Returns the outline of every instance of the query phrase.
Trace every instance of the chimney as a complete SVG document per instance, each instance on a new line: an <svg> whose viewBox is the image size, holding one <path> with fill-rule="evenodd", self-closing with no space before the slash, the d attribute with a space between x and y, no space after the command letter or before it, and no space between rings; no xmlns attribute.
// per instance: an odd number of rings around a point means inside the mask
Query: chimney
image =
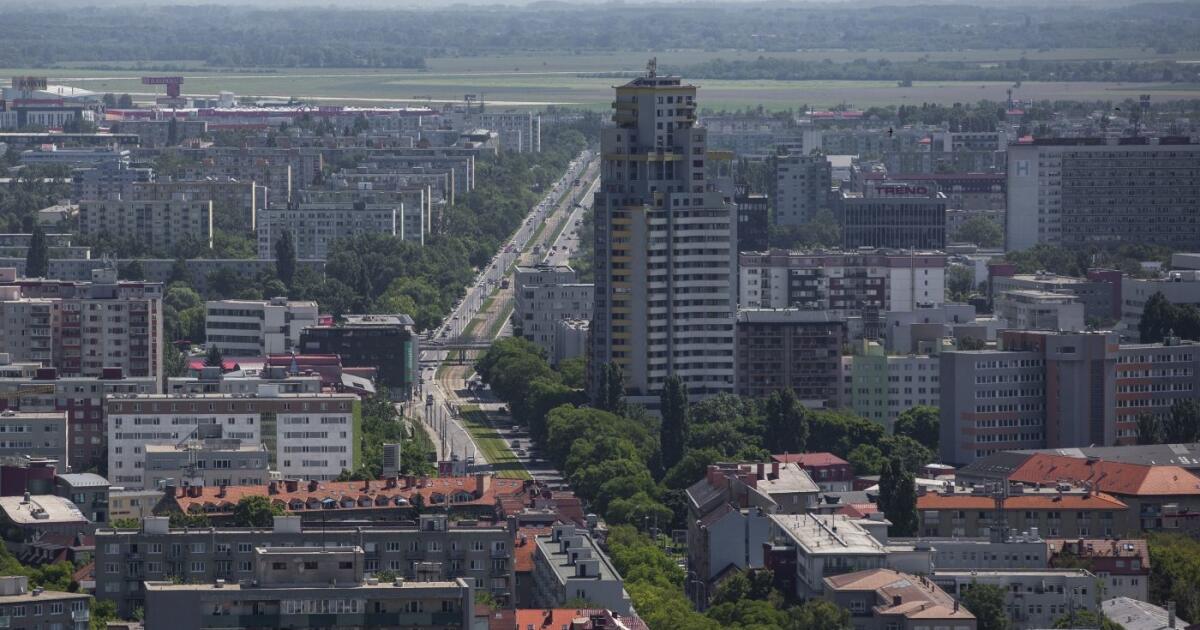
<svg viewBox="0 0 1200 630"><path fill-rule="evenodd" d="M476 487L476 494L477 498L482 498L488 491L490 488L491 475L484 473L478 473L475 475Z"/></svg>
<svg viewBox="0 0 1200 630"><path fill-rule="evenodd" d="M226 487L224 483L219 485L217 497L222 498L226 497Z"/></svg>
<svg viewBox="0 0 1200 630"><path fill-rule="evenodd" d="M759 462L756 466L756 478L760 480L764 478L765 463Z"/></svg>
<svg viewBox="0 0 1200 630"><path fill-rule="evenodd" d="M388 477L386 480L386 488L393 489L397 487L398 483L397 477Z"/></svg>
<svg viewBox="0 0 1200 630"><path fill-rule="evenodd" d="M271 495L278 494L278 487L276 481L271 481L268 485L268 494Z"/></svg>
<svg viewBox="0 0 1200 630"><path fill-rule="evenodd" d="M315 480L310 480L307 486L308 492L314 492L318 489L319 483Z"/></svg>
<svg viewBox="0 0 1200 630"><path fill-rule="evenodd" d="M892 601L892 605L895 606L900 606L902 603L902 596L900 595L894 595Z"/></svg>
<svg viewBox="0 0 1200 630"><path fill-rule="evenodd" d="M288 479L284 481L287 492L293 493L298 491L299 484L298 480L292 479Z"/></svg>
<svg viewBox="0 0 1200 630"><path fill-rule="evenodd" d="M772 461L771 466L771 477L778 480L779 474L780 463L777 461Z"/></svg>

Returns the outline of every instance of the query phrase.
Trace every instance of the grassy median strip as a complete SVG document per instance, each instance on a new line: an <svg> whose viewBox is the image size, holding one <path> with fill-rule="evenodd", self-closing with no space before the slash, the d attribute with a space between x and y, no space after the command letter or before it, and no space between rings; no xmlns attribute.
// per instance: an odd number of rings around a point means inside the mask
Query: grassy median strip
<svg viewBox="0 0 1200 630"><path fill-rule="evenodd" d="M480 451L480 455L488 462L497 477L524 479L532 478L528 472L496 430L489 425L486 412L473 405L465 405L460 408L463 421Z"/></svg>

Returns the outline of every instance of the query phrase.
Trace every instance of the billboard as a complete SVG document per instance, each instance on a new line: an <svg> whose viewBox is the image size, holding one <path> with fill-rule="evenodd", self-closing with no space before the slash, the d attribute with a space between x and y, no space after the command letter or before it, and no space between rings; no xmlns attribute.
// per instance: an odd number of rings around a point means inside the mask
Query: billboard
<svg viewBox="0 0 1200 630"><path fill-rule="evenodd" d="M15 90L24 91L47 90L47 78L34 76L14 76L12 79L12 86Z"/></svg>

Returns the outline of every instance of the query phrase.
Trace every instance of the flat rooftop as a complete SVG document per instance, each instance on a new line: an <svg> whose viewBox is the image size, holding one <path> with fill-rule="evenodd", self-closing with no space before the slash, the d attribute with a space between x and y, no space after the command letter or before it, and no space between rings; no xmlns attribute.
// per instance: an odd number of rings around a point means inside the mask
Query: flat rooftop
<svg viewBox="0 0 1200 630"><path fill-rule="evenodd" d="M885 555L888 549L876 539L855 519L842 515L797 514L796 515L772 514L768 518L808 555Z"/></svg>

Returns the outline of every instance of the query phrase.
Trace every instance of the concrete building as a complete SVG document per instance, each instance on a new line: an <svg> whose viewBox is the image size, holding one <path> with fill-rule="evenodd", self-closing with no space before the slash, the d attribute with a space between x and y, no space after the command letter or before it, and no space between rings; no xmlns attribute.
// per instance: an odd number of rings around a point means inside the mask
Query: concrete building
<svg viewBox="0 0 1200 630"><path fill-rule="evenodd" d="M55 492L58 496L70 500L85 516L91 523L102 524L108 522L108 495L110 486L108 480L101 476L94 473L72 473L70 474L57 474L55 480Z"/></svg>
<svg viewBox="0 0 1200 630"><path fill-rule="evenodd" d="M830 208L832 181L832 172L830 163L824 155L787 154L773 157L774 171L774 188L775 210L774 221L776 225L800 225L812 221L821 210Z"/></svg>
<svg viewBox="0 0 1200 630"><path fill-rule="evenodd" d="M257 393L245 396L232 394L138 395L107 399L106 404L109 474L115 484L134 488L144 483L145 449L151 445L176 446L192 437L197 427L218 424L224 428L223 437L241 440L246 446L265 445L271 456L271 466L287 478L333 480L343 471L357 468L361 458L359 438L361 418L359 398L351 394L282 394L265 384Z"/></svg>
<svg viewBox="0 0 1200 630"><path fill-rule="evenodd" d="M696 86L683 83L679 77L658 76L652 64L647 74L616 88L614 126L601 131L601 183L595 198L595 311L592 320L592 365L615 363L621 368L630 400L654 404L666 378L678 375L696 399L734 391L737 240L736 206L706 178L706 164L719 156L706 150L706 129L696 126Z"/></svg>
<svg viewBox="0 0 1200 630"><path fill-rule="evenodd" d="M573 600L581 600L623 614L629 614L632 609L630 597L624 588L622 579L608 558L587 532L578 529L572 524L554 525L550 535L534 536L534 601L540 608L558 608Z"/></svg>
<svg viewBox="0 0 1200 630"><path fill-rule="evenodd" d="M211 201L213 205L214 224L218 227L222 225L253 231L258 210L270 204L269 188L260 183L229 178L211 178L198 181L166 181L160 180L134 183L129 193L123 194L122 198L169 201L182 194L197 201Z"/></svg>
<svg viewBox="0 0 1200 630"><path fill-rule="evenodd" d="M837 214L842 227L842 247L848 250L864 247L929 250L943 250L946 245L946 197L940 193L923 193L920 187L896 185L879 186L878 190L892 192L864 193L842 192L837 204Z"/></svg>
<svg viewBox="0 0 1200 630"><path fill-rule="evenodd" d="M215 585L219 578L228 586L255 579L255 561L260 549L361 547L363 553L361 571L368 576L387 569L405 578L405 583L444 580L462 576L470 587L491 593L504 606L512 587L512 557L513 535L506 528L474 523L451 523L445 514L425 514L414 524L398 523L366 528L333 525L313 528L302 527L299 517L276 517L272 528L212 528L168 529L167 517L146 518L140 530L99 529L96 533L96 598L115 600L120 616L128 616L138 607L150 608L145 583L164 582L174 577L197 584ZM329 589L326 579L321 591Z"/></svg>
<svg viewBox="0 0 1200 630"><path fill-rule="evenodd" d="M205 333L207 346L221 349L222 356L233 357L262 357L272 354L287 354L299 347L301 330L318 324L318 304L313 301L292 301L282 296L267 301L239 300L207 301L206 306Z"/></svg>
<svg viewBox="0 0 1200 630"><path fill-rule="evenodd" d="M1200 203L1200 192L1193 184L1193 175L1200 167L1200 143L1185 137L1138 137L1116 138L1044 138L1008 145L1007 166L1007 250L1023 250L1039 243L1072 246L1125 243L1162 245L1184 251L1195 246L1200 236L1200 225L1194 221L1194 210Z"/></svg>
<svg viewBox="0 0 1200 630"><path fill-rule="evenodd" d="M304 393L315 394L323 391L324 376L319 374L292 374L287 367L268 365L262 369L244 369L223 373L222 368L214 366L203 366L195 376L177 377L169 377L166 393L173 394L256 394L262 385L270 385L281 393Z"/></svg>
<svg viewBox="0 0 1200 630"><path fill-rule="evenodd" d="M1142 601L1126 597L1115 597L1101 602L1101 609L1105 617L1110 621L1116 624L1120 624L1126 630L1172 630L1191 627L1190 623L1176 616L1173 605L1164 608Z"/></svg>
<svg viewBox="0 0 1200 630"><path fill-rule="evenodd" d="M1200 305L1200 270L1190 269L1178 269L1167 272L1156 278L1136 278L1124 275L1121 280L1121 322L1123 334L1134 340L1139 338L1139 325L1147 301L1157 293L1161 293L1173 305Z"/></svg>
<svg viewBox="0 0 1200 630"><path fill-rule="evenodd" d="M207 486L255 485L265 485L271 476L268 464L270 455L262 444L244 444L238 439L204 438L180 445L147 444L144 448L143 488L152 489L169 480L179 484Z"/></svg>
<svg viewBox="0 0 1200 630"><path fill-rule="evenodd" d="M520 336L533 342L556 364L556 357L570 358L556 348L558 323L563 320L586 320L592 316L594 284L577 282L577 273L568 265L543 265L532 267L519 265L514 272L514 326L520 330Z"/></svg>
<svg viewBox="0 0 1200 630"><path fill-rule="evenodd" d="M763 544L769 541L770 523L767 516L774 513L793 514L804 513L816 507L820 488L798 464L774 462L767 463L735 464L714 464L707 468L705 477L685 490L688 506L688 565L705 583L710 583L729 569L750 569L764 567Z"/></svg>
<svg viewBox="0 0 1200 630"><path fill-rule="evenodd" d="M1146 539L1126 539L1122 540L1097 538L1086 539L1080 538L1070 540L1056 539L1048 541L1051 554L1048 566L1073 567L1081 563L1086 564L1089 571L1095 573L1103 584L1105 596L1124 597L1141 600L1148 599L1151 568L1150 556Z"/></svg>
<svg viewBox="0 0 1200 630"><path fill-rule="evenodd" d="M1166 421L1175 403L1200 397L1200 344L1175 338L1167 338L1160 344L1123 344L1118 347L1114 381L1116 393L1116 443L1111 443L1126 446L1137 444L1137 417L1147 414ZM1158 463L1167 463L1165 458Z"/></svg>
<svg viewBox="0 0 1200 630"><path fill-rule="evenodd" d="M928 578L948 593L959 598L976 583L1002 587L1006 594L1006 611L1009 622L1016 630L1053 627L1055 621L1070 612L1086 610L1099 614L1098 598L1096 594L1096 576L1084 569L1021 569L1013 570L937 570Z"/></svg>
<svg viewBox="0 0 1200 630"><path fill-rule="evenodd" d="M1051 537L1072 538L1095 536L1123 536L1136 530L1136 517L1125 503L1108 494L1093 492L1081 485L1064 484L1042 488L1025 484L1012 484L1005 497L1002 483L999 489L980 486L972 488L951 485L934 492L927 492L918 497L917 507L920 518L920 532L923 537L986 537L1002 541L1005 532L1012 530Z"/></svg>
<svg viewBox="0 0 1200 630"><path fill-rule="evenodd" d="M93 528L92 524L73 502L67 499L53 494L39 495L27 493L23 496L0 496L0 528L3 532L4 541L13 549L20 549L21 545L38 541L48 534L64 534L70 536L82 533L90 533Z"/></svg>
<svg viewBox="0 0 1200 630"><path fill-rule="evenodd" d="M400 229L403 224L403 204L369 204L364 202L344 203L317 203L307 202L284 207L266 208L259 211L256 226L258 246L258 257L263 260L274 259L276 243L285 231L291 234L298 258L325 260L337 240L370 233L404 237Z"/></svg>
<svg viewBox="0 0 1200 630"><path fill-rule="evenodd" d="M108 237L135 241L152 251L167 254L183 246L191 244L212 248L213 228L212 200L197 200L184 193L180 193L167 200L118 199L79 200L80 234L91 238Z"/></svg>
<svg viewBox="0 0 1200 630"><path fill-rule="evenodd" d="M312 326L301 331L301 351L305 354L339 355L345 367L373 367L377 369L379 382L387 386L393 398L408 399L417 390L419 370L419 340L412 317L403 314L391 315L346 315L334 326Z"/></svg>
<svg viewBox="0 0 1200 630"><path fill-rule="evenodd" d="M338 627L353 630L390 627L436 628L469 627L474 614L472 588L461 578L448 580L384 583L365 574L363 569L365 553L359 546L320 547L254 548L253 577L231 583L220 580L213 584L180 584L166 581L146 582L146 622L149 627L166 626L198 630L274 623L277 627L317 627L334 617Z"/></svg>
<svg viewBox="0 0 1200 630"><path fill-rule="evenodd" d="M47 367L55 367L62 376L104 376L111 368L119 368L122 374L134 377L152 377L159 383L162 377L162 284L117 280L115 270L97 270L91 283L34 279L18 279L13 268L0 269L0 331L0 346L9 354L12 361L36 361Z"/></svg>
<svg viewBox="0 0 1200 630"><path fill-rule="evenodd" d="M1036 532L1009 532L1002 537L998 534L981 537L947 537L923 536L916 538L890 538L887 545L889 551L888 566L899 571L927 575L935 569L1040 569L1050 567L1050 545Z"/></svg>
<svg viewBox="0 0 1200 630"><path fill-rule="evenodd" d="M792 308L827 311L836 319L869 315L877 319L878 314L890 311L905 312L921 307L945 303L946 255L935 252L900 252L881 250L866 252L789 252L778 250L764 253L744 253L739 256L739 304L743 309Z"/></svg>
<svg viewBox="0 0 1200 630"><path fill-rule="evenodd" d="M749 186L743 183L736 186L736 192L734 200L737 208L737 248L739 252L746 251L766 251L769 246L769 210L770 200L768 195L760 193L751 192Z"/></svg>
<svg viewBox="0 0 1200 630"><path fill-rule="evenodd" d="M521 153L541 153L541 116L537 111L488 111L480 112L471 118L476 126L499 132L500 150Z"/></svg>
<svg viewBox="0 0 1200 630"><path fill-rule="evenodd" d="M555 331L555 342L554 346L555 354L548 358L554 366L565 360L578 357L586 357L588 349L588 341L590 334L590 320L582 319L564 319L556 322Z"/></svg>
<svg viewBox="0 0 1200 630"><path fill-rule="evenodd" d="M905 574L889 569L880 568L824 577L824 598L851 613L855 630L918 630L931 627L944 628L951 630L974 630L977 626L976 617L955 599L925 577Z"/></svg>
<svg viewBox="0 0 1200 630"><path fill-rule="evenodd" d="M130 198L133 194L135 184L154 181L155 175L153 168L144 166L138 167L132 166L128 161L112 160L87 167L73 169L71 179L71 199L77 202L84 199L93 200L120 198Z"/></svg>
<svg viewBox="0 0 1200 630"><path fill-rule="evenodd" d="M54 591L47 591L39 587L30 590L27 576L1 576L0 581L0 618L8 619L14 628L57 628L61 630L88 630L90 622L90 606L91 596L84 593L74 593Z"/></svg>
<svg viewBox="0 0 1200 630"><path fill-rule="evenodd" d="M70 470L67 445L70 439L66 413L59 412L28 412L8 409L0 412L0 460L9 461L18 461L22 458L51 459L57 462L62 470Z"/></svg>
<svg viewBox="0 0 1200 630"><path fill-rule="evenodd" d="M51 258L76 258L87 259L91 257L91 246L72 245L73 234L68 233L45 233L45 240L49 254ZM0 258L26 258L32 241L33 233L11 233L7 234L0 234Z"/></svg>
<svg viewBox="0 0 1200 630"><path fill-rule="evenodd" d="M106 429L103 416L105 398L114 395L155 393L160 389L155 377L124 378L120 369L107 370L99 377L60 377L56 368L42 368L39 363L32 364L32 369L26 372L9 371L3 369L18 367L10 363L0 363L0 408L32 413L66 413L65 432L62 437L66 450L66 459L61 462L64 468L68 461L75 470L86 470L100 467L106 460Z"/></svg>
<svg viewBox="0 0 1200 630"><path fill-rule="evenodd" d="M863 339L853 346L854 354L841 357L842 372L841 385L841 405L853 409L856 414L881 424L891 432L899 415L915 406L939 406L941 398L940 354L953 348L947 340L940 340L924 354L891 355L877 342Z"/></svg>
<svg viewBox="0 0 1200 630"><path fill-rule="evenodd" d="M96 166L108 162L129 162L130 152L126 149L121 149L113 147L88 147L66 148L55 145L48 146L25 150L20 153L20 160L23 165L47 165L73 167L83 167Z"/></svg>
<svg viewBox="0 0 1200 630"><path fill-rule="evenodd" d="M946 338L960 339L968 337L981 341L990 341L995 339L999 322L993 318L978 318L974 305L957 303L945 303L939 306L919 307L910 311L889 311L884 316L883 327L886 350L892 354L931 354L941 347Z"/></svg>
<svg viewBox="0 0 1200 630"><path fill-rule="evenodd" d="M1075 447L1096 444L1113 444L1117 440L1115 375L1117 362L1117 341L1114 333L1060 333L1033 331L1003 331L997 350L942 352L940 364L941 461L961 465L1002 450Z"/></svg>
<svg viewBox="0 0 1200 630"><path fill-rule="evenodd" d="M846 461L829 452L818 452L814 453L780 454L772 454L772 460L785 464L797 464L819 486L822 492L846 492L851 491L855 477L853 467Z"/></svg>
<svg viewBox="0 0 1200 630"><path fill-rule="evenodd" d="M178 145L188 140L205 136L208 132L208 121L173 118L162 120L121 120L112 125L114 132L133 134L137 135L143 148L158 148Z"/></svg>
<svg viewBox="0 0 1200 630"><path fill-rule="evenodd" d="M1120 299L1121 285L1099 277L1078 278L1047 273L1005 275L1004 272L1011 268L1008 264L989 266L989 290L992 296L999 296L1008 291L1017 290L1070 295L1076 297L1083 306L1085 320L1104 322L1114 322L1120 318Z"/></svg>
<svg viewBox="0 0 1200 630"><path fill-rule="evenodd" d="M815 407L835 407L839 399L841 353L846 340L846 322L832 319L827 312L792 309L744 309L738 311L736 329L736 391L739 396L764 397L785 388L790 388L805 405Z"/></svg>
<svg viewBox="0 0 1200 630"><path fill-rule="evenodd" d="M806 599L823 595L827 585L825 577L868 570L880 569L885 566L888 550L875 535L881 535L886 541L886 527L890 524L885 520L872 521L855 519L839 515L797 514L771 514L770 548L763 551L771 556L767 566L794 583L794 596Z"/></svg>
<svg viewBox="0 0 1200 630"><path fill-rule="evenodd" d="M133 519L140 522L145 517L152 516L155 507L163 496L162 490L153 489L129 489L119 486L110 486L108 494L108 510L109 522L121 519Z"/></svg>
<svg viewBox="0 0 1200 630"><path fill-rule="evenodd" d="M1074 295L1033 290L1007 290L997 294L994 301L995 314L1005 327L1020 330L1044 330L1070 332L1084 331L1085 321L1085 305Z"/></svg>

